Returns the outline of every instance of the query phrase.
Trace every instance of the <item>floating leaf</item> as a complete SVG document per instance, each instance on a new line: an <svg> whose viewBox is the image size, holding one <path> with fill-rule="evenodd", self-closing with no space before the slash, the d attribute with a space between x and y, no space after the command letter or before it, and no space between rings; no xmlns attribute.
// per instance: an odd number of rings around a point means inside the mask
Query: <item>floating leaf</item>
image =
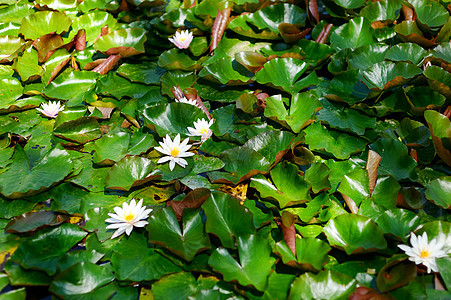
<svg viewBox="0 0 451 300"><path fill-rule="evenodd" d="M414 231L420 225L420 221L419 217L409 210L395 208L383 212L376 220L379 227L387 234L391 234L401 239L406 242L410 232Z"/></svg>
<svg viewBox="0 0 451 300"><path fill-rule="evenodd" d="M347 275L329 270L323 271L315 275L307 272L300 276L292 283L288 300L289 299L346 299L354 291L356 284L356 280Z"/></svg>
<svg viewBox="0 0 451 300"><path fill-rule="evenodd" d="M147 84L158 84L160 81L160 79L164 72L164 70L158 67L156 63L143 63L139 64L123 64L118 68L117 72L118 74L127 78L133 82L139 82Z"/></svg>
<svg viewBox="0 0 451 300"><path fill-rule="evenodd" d="M409 79L414 77L422 73L422 70L418 67L409 63L399 62L395 63L387 61L383 61L385 62L378 63L374 65L367 70L362 73L364 79L364 83L370 88L373 89L375 88L380 90L387 89L406 83Z"/></svg>
<svg viewBox="0 0 451 300"><path fill-rule="evenodd" d="M11 61L17 57L19 53L23 48L23 41L20 37L16 37L10 36L6 35L8 36L0 36L0 62L2 63Z"/></svg>
<svg viewBox="0 0 451 300"><path fill-rule="evenodd" d="M374 35L374 31L371 25L367 19L361 17L352 19L347 23L339 27L332 32L330 39L331 44L338 48L342 49L347 48L357 48L361 46L371 44L375 42Z"/></svg>
<svg viewBox="0 0 451 300"><path fill-rule="evenodd" d="M412 0L408 2L410 2L414 8L417 17L420 24L424 26L429 29L431 29L442 26L448 21L449 15L448 11L439 3L434 1L428 0Z"/></svg>
<svg viewBox="0 0 451 300"><path fill-rule="evenodd" d="M248 209L241 205L237 199L225 193L214 191L202 206L207 217L206 226L206 231L219 237L223 246L229 248L235 248L235 238L245 235L255 233L252 216Z"/></svg>
<svg viewBox="0 0 451 300"><path fill-rule="evenodd" d="M14 253L15 254L11 257L12 261L20 263L25 268L35 268L44 271L50 275L55 274L58 260L70 249L86 236L87 233L85 232L77 226L69 224L64 224L59 227L41 231L30 239L21 244Z"/></svg>
<svg viewBox="0 0 451 300"><path fill-rule="evenodd" d="M351 254L372 252L385 249L387 244L383 236L382 230L370 219L366 217L354 214L342 214L329 221L323 230L326 235L328 240L331 245L343 250L349 255Z"/></svg>
<svg viewBox="0 0 451 300"><path fill-rule="evenodd" d="M28 15L23 18L20 30L20 33L24 35L26 39L30 39L34 40L46 34L51 33L55 33L60 34L68 31L72 23L69 17L67 17L64 13L56 11L39 11L32 14Z"/></svg>
<svg viewBox="0 0 451 300"><path fill-rule="evenodd" d="M276 165L270 172L274 185L270 182L264 179L251 178L251 186L255 188L259 191L262 198L268 198L276 201L281 209L287 206L308 202L310 198L309 190L311 186L298 174L299 170L297 166L287 162L283 162Z"/></svg>
<svg viewBox="0 0 451 300"><path fill-rule="evenodd" d="M99 38L94 44L94 48L98 51L104 52L109 55L119 54L123 57L127 57L142 53L144 52L144 43L146 40L146 30L139 28L128 28L124 29L120 29L112 32Z"/></svg>
<svg viewBox="0 0 451 300"><path fill-rule="evenodd" d="M308 64L301 60L290 58L275 58L264 64L262 69L257 73L256 78L257 82L264 84L270 83L270 84L278 87L282 87L285 91L289 92L294 95L304 88L318 83L318 79L314 72L300 80L298 80L303 73L307 70Z"/></svg>
<svg viewBox="0 0 451 300"><path fill-rule="evenodd" d="M266 98L265 116L274 118L280 122L286 122L293 131L297 133L303 128L313 122L315 113L321 109L321 105L317 98L308 93L301 93L293 95L289 111L286 110L281 95L278 95Z"/></svg>
<svg viewBox="0 0 451 300"><path fill-rule="evenodd" d="M101 137L101 132L100 127L98 122L95 118L89 117L83 117L62 123L55 127L54 134L59 137L66 140L81 144L83 144Z"/></svg>
<svg viewBox="0 0 451 300"><path fill-rule="evenodd" d="M206 233L198 210L186 210L183 216L183 228L180 228L177 218L172 207L168 207L151 215L146 229L149 231L149 240L153 243L165 246L171 251L189 261L192 261L195 255L201 251L210 248L210 242L207 234Z"/></svg>
<svg viewBox="0 0 451 300"><path fill-rule="evenodd" d="M111 261L113 269L119 280L138 281L158 280L167 273L175 273L181 271L180 267L177 266L167 258L162 255L153 248L148 248L146 238L141 235L132 235L127 239L123 239L116 245Z"/></svg>
<svg viewBox="0 0 451 300"><path fill-rule="evenodd" d="M385 58L394 61L409 61L416 65L422 60L426 52L423 48L416 44L412 43L401 43L396 45L395 45L388 50L386 54Z"/></svg>
<svg viewBox="0 0 451 300"><path fill-rule="evenodd" d="M143 157L135 156L127 156L122 159L115 164L109 171L105 183L105 187L111 189L124 190L128 191L133 187L138 186L155 179L161 175L155 170L155 164L151 161Z"/></svg>
<svg viewBox="0 0 451 300"><path fill-rule="evenodd" d="M451 206L451 176L444 176L431 181L427 186L426 192L425 194L428 199L432 201L437 205L445 209L449 209Z"/></svg>
<svg viewBox="0 0 451 300"><path fill-rule="evenodd" d="M70 163L70 155L59 144L48 152L30 167L27 156L20 144L15 149L13 157L13 161L8 170L0 175L0 191L3 196L10 198L20 198L27 195L34 195L48 188L55 183L64 179L73 169L72 163Z"/></svg>
<svg viewBox="0 0 451 300"><path fill-rule="evenodd" d="M316 122L304 130L306 134L305 143L309 145L310 149L317 150L323 149L332 154L336 157L340 159L345 159L349 157L352 153L359 152L363 150L366 144L363 140L354 136L344 133L333 131L329 131L325 128L318 122Z"/></svg>
<svg viewBox="0 0 451 300"><path fill-rule="evenodd" d="M256 235L248 235L246 236L238 237L237 242L239 257L239 263L235 260L225 248L217 248L212 254L208 262L213 269L222 273L225 281L237 280L243 286L253 285L258 291L264 291L268 284L268 277L270 274L272 266L276 260L270 257L271 250L266 240L263 239Z"/></svg>

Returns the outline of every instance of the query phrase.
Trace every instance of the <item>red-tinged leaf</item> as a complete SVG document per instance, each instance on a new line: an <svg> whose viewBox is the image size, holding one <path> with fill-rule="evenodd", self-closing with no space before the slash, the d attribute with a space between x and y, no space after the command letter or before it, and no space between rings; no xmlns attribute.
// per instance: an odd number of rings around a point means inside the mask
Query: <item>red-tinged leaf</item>
<svg viewBox="0 0 451 300"><path fill-rule="evenodd" d="M108 25L106 25L102 27L101 30L100 34L98 35L94 41L94 43L102 36L104 36L110 33L110 29L109 29Z"/></svg>
<svg viewBox="0 0 451 300"><path fill-rule="evenodd" d="M448 118L450 118L451 116L451 106L448 106L444 112L443 115L444 115Z"/></svg>
<svg viewBox="0 0 451 300"><path fill-rule="evenodd" d="M71 67L75 70L79 70L79 67L76 61L75 57L72 56L71 59Z"/></svg>
<svg viewBox="0 0 451 300"><path fill-rule="evenodd" d="M411 150L410 148L409 155L409 156L413 158L413 160L414 158L417 163L418 161L418 155L416 150L412 148Z"/></svg>
<svg viewBox="0 0 451 300"><path fill-rule="evenodd" d="M107 60L105 59L98 59L94 61L86 64L84 68L84 70L91 70L95 68L101 64L105 61Z"/></svg>
<svg viewBox="0 0 451 300"><path fill-rule="evenodd" d="M294 224L294 216L290 213L287 211L283 211L282 214L282 220L279 224L281 228L283 233L284 239L290 249L293 253L296 258L296 232Z"/></svg>
<svg viewBox="0 0 451 300"><path fill-rule="evenodd" d="M266 107L266 98L270 96L266 93L258 93L257 95L256 93L257 101L257 105L263 109L267 108Z"/></svg>
<svg viewBox="0 0 451 300"><path fill-rule="evenodd" d="M192 88L186 88L184 91L185 96L189 99L195 100L197 104L197 105L207 116L210 121L212 118L208 110L205 106L202 100L199 96L196 89Z"/></svg>
<svg viewBox="0 0 451 300"><path fill-rule="evenodd" d="M171 89L170 89L172 93L176 100L180 101L181 99L185 98L185 96L183 92L179 86L178 85L176 86L171 87Z"/></svg>
<svg viewBox="0 0 451 300"><path fill-rule="evenodd" d="M293 43L305 37L311 30L311 28L307 28L301 32L295 25L287 23L280 23L278 27L280 34L285 42L286 43Z"/></svg>
<svg viewBox="0 0 451 300"><path fill-rule="evenodd" d="M86 48L86 32L83 28L81 31L80 29L75 38L76 39L75 46L76 50L82 51L83 50Z"/></svg>
<svg viewBox="0 0 451 300"><path fill-rule="evenodd" d="M231 7L228 7L222 10L218 10L218 12L212 28L212 42L210 48L210 52L212 52L217 46L221 39L229 21L231 12Z"/></svg>
<svg viewBox="0 0 451 300"><path fill-rule="evenodd" d="M414 14L413 10L410 8L404 5L402 5L402 10L404 15L404 19L410 21L415 21Z"/></svg>
<svg viewBox="0 0 451 300"><path fill-rule="evenodd" d="M178 220L178 221L182 221L183 211L186 208L200 208L205 201L207 200L211 193L209 189L203 188L200 188L193 190L186 195L184 199L180 201L176 201L172 200L167 202L167 206L171 206L173 209Z"/></svg>
<svg viewBox="0 0 451 300"><path fill-rule="evenodd" d="M363 287L358 287L354 293L350 295L349 300L390 300L394 299L392 296L388 295L380 294L377 290L370 288L362 286Z"/></svg>
<svg viewBox="0 0 451 300"><path fill-rule="evenodd" d="M111 55L104 61L92 70L94 72L96 72L102 75L107 74L110 70L114 68L114 66L118 63L122 56L119 54L115 55Z"/></svg>
<svg viewBox="0 0 451 300"><path fill-rule="evenodd" d="M63 61L55 67L55 68L52 72L50 77L47 83L47 85L49 85L51 81L55 78L62 69L69 61L72 58L67 58L67 59Z"/></svg>
<svg viewBox="0 0 451 300"><path fill-rule="evenodd" d="M64 44L63 40L61 36L54 33L50 33L50 34L43 35L43 36L35 40L33 43L34 48L38 51L38 59L40 63L42 63L46 61L54 52Z"/></svg>
<svg viewBox="0 0 451 300"><path fill-rule="evenodd" d="M345 202L352 213L357 214L358 212L358 208L354 201L349 197L346 195L342 193L340 193L342 196Z"/></svg>
<svg viewBox="0 0 451 300"><path fill-rule="evenodd" d="M326 24L323 28L321 32L315 41L322 44L325 44L328 37L333 27L333 25L331 24Z"/></svg>
<svg viewBox="0 0 451 300"><path fill-rule="evenodd" d="M369 150L366 168L368 173L369 181L369 185L370 195L373 192L376 185L378 169L380 163L382 159L382 158L379 154L372 150Z"/></svg>
<svg viewBox="0 0 451 300"><path fill-rule="evenodd" d="M44 228L52 226L56 226L60 224L69 219L68 215L59 214L53 211L38 211L34 212L28 212L16 217L6 225L5 232L10 233L19 233L32 232L40 230Z"/></svg>
<svg viewBox="0 0 451 300"><path fill-rule="evenodd" d="M315 19L318 24L319 22L319 18L318 5L317 0L310 0L308 4L309 10L312 15Z"/></svg>

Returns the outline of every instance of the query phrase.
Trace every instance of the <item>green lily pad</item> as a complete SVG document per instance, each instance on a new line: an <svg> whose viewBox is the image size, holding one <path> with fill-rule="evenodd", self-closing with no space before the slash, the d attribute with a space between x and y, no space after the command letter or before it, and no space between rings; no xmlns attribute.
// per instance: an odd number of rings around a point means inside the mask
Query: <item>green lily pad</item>
<svg viewBox="0 0 451 300"><path fill-rule="evenodd" d="M22 81L26 81L32 78L38 77L42 75L44 71L42 67L38 63L38 52L31 47L24 51L22 56L18 57L14 62L13 67L20 75Z"/></svg>
<svg viewBox="0 0 451 300"><path fill-rule="evenodd" d="M294 95L292 99L289 111L286 110L281 95L272 96L266 99L266 107L264 113L266 117L271 117L284 124L286 123L294 132L298 133L303 128L310 124L315 118L316 112L321 109L321 104L316 97L308 93L300 93Z"/></svg>
<svg viewBox="0 0 451 300"><path fill-rule="evenodd" d="M414 175L414 170L417 164L415 160L408 155L408 149L403 143L398 140L386 138L383 138L378 140L374 143L370 145L370 149L378 153L382 158L381 162L379 166L379 170L380 174L389 175L393 176L395 179L400 180L406 178L411 178L416 175Z"/></svg>
<svg viewBox="0 0 451 300"><path fill-rule="evenodd" d="M369 45L365 45L358 48L351 52L347 58L349 62L353 67L358 69L365 70L375 64L383 61L387 52L390 48L386 45L382 44L371 44Z"/></svg>
<svg viewBox="0 0 451 300"><path fill-rule="evenodd" d="M199 77L204 77L209 80L218 81L223 84L242 85L250 82L253 74L235 60L233 58L225 57L216 60L212 62L205 66L199 73Z"/></svg>
<svg viewBox="0 0 451 300"><path fill-rule="evenodd" d="M113 250L114 251L111 260L113 270L119 280L136 281L142 281L157 280L166 274L180 272L181 268L177 266L170 260L162 255L154 248L150 248L148 247L146 238L142 235L134 234L127 238L120 241Z"/></svg>
<svg viewBox="0 0 451 300"><path fill-rule="evenodd" d="M433 65L426 68L423 73L425 77L426 77L431 88L446 96L449 100L451 97L451 74L442 68Z"/></svg>
<svg viewBox="0 0 451 300"><path fill-rule="evenodd" d="M279 39L278 33L279 35L278 25L281 23L304 25L306 20L306 12L298 6L288 3L278 4L269 6L250 14L243 14L229 22L228 27L230 29L241 35L263 39ZM254 31L249 24L255 26L260 31Z"/></svg>
<svg viewBox="0 0 451 300"><path fill-rule="evenodd" d="M49 33L53 33L60 34L68 31L72 23L71 19L61 12L55 11L39 11L32 14L25 16L22 20L21 28L20 29L20 33L24 35L26 39L34 40L43 36Z"/></svg>
<svg viewBox="0 0 451 300"><path fill-rule="evenodd" d="M294 136L292 133L285 131L270 131L259 134L252 138L247 141L244 146L251 148L256 151L263 155L268 161L273 162L277 162L280 156L284 154L284 150L288 149L291 142L294 138Z"/></svg>
<svg viewBox="0 0 451 300"><path fill-rule="evenodd" d="M426 52L423 48L416 44L412 43L401 43L395 45L388 50L386 54L385 58L394 61L409 61L416 65L422 60Z"/></svg>
<svg viewBox="0 0 451 300"><path fill-rule="evenodd" d="M16 3L1 8L0 13L0 20L2 20L2 22L12 22L18 24L20 24L23 18L32 12L33 12L32 7L34 6L30 3L21 3L13 1Z"/></svg>
<svg viewBox="0 0 451 300"><path fill-rule="evenodd" d="M237 199L225 193L213 191L208 199L204 203L202 206L207 217L206 226L206 231L219 237L223 246L229 248L235 248L235 238L245 235L255 233L255 228L253 225L253 218L248 209L241 205Z"/></svg>
<svg viewBox="0 0 451 300"><path fill-rule="evenodd" d="M256 235L248 235L244 236L238 237L237 242L239 257L239 263L235 260L225 248L217 248L212 254L208 262L211 267L222 274L225 281L237 280L241 285L246 286L251 285L260 291L264 291L268 284L268 278L275 260L274 258L270 257L271 249L267 241Z"/></svg>
<svg viewBox="0 0 451 300"><path fill-rule="evenodd" d="M105 187L111 189L123 190L127 191L136 186L144 184L161 176L157 170L155 170L156 166L152 161L146 158L137 156L127 156L116 163L109 171L105 183Z"/></svg>
<svg viewBox="0 0 451 300"><path fill-rule="evenodd" d="M164 74L165 70L158 67L156 63L141 63L139 64L123 64L118 68L117 72L118 74L127 78L133 82L139 82L147 84L159 84L161 76Z"/></svg>
<svg viewBox="0 0 451 300"><path fill-rule="evenodd" d="M31 212L25 213L15 218L8 223L5 228L5 232L12 233L20 233L37 231L47 227L51 227L59 225L63 222L69 218L63 215L58 214L53 211L37 211L35 212Z"/></svg>
<svg viewBox="0 0 451 300"><path fill-rule="evenodd" d="M360 11L360 15L364 17L372 22L379 21L389 21L390 23L398 19L400 13L402 0L384 0L382 1L373 2L366 6Z"/></svg>
<svg viewBox="0 0 451 300"><path fill-rule="evenodd" d="M86 71L73 71L63 73L50 83L42 92L42 93L51 98L69 100L66 105L67 107L81 105L84 97L87 92L94 87L97 79L100 75L98 73Z"/></svg>
<svg viewBox="0 0 451 300"><path fill-rule="evenodd" d="M355 9L364 6L366 1L364 0L335 0L334 2L342 7L343 7L347 9Z"/></svg>
<svg viewBox="0 0 451 300"><path fill-rule="evenodd" d="M374 34L374 30L371 26L371 24L366 18L361 17L352 19L347 23L339 27L332 32L330 37L330 41L333 46L341 49L350 48L357 48L361 46L366 45L373 44L375 41Z"/></svg>
<svg viewBox="0 0 451 300"><path fill-rule="evenodd" d="M101 137L101 132L100 127L98 122L95 118L91 117L83 117L62 123L55 127L54 131L54 135L63 139L76 143L83 144Z"/></svg>
<svg viewBox="0 0 451 300"><path fill-rule="evenodd" d="M432 201L437 205L445 209L451 209L451 176L444 176L431 181L427 186L426 192L425 194L428 199Z"/></svg>
<svg viewBox="0 0 451 300"><path fill-rule="evenodd" d="M23 47L23 40L19 37L10 36L6 35L8 36L0 36L0 63L9 62L16 58Z"/></svg>
<svg viewBox="0 0 451 300"><path fill-rule="evenodd" d="M374 65L367 70L362 72L363 82L371 89L377 89L381 90L393 88L393 87L404 84L410 79L422 73L422 70L418 67L409 63L401 62L396 62L384 61Z"/></svg>
<svg viewBox="0 0 451 300"><path fill-rule="evenodd" d="M401 239L406 243L410 232L415 231L421 222L420 218L414 213L408 210L395 208L383 212L376 220L378 226L382 229L384 233L392 235Z"/></svg>
<svg viewBox="0 0 451 300"><path fill-rule="evenodd" d="M355 279L347 275L329 270L318 273L319 274L305 273L300 276L292 283L288 299L292 300L297 299L347 299L355 289L357 283Z"/></svg>
<svg viewBox="0 0 451 300"><path fill-rule="evenodd" d="M262 155L249 147L242 146L226 150L221 153L219 157L225 164L224 169L229 173L221 172L213 172L209 173L209 176L212 181L225 182L232 182L233 184L237 184L259 173L266 173L271 163Z"/></svg>
<svg viewBox="0 0 451 300"><path fill-rule="evenodd" d="M144 52L144 43L146 40L146 30L139 28L128 28L116 30L110 33L99 38L94 44L94 48L98 51L106 53L108 55L120 54L123 57L127 57L139 54Z"/></svg>
<svg viewBox="0 0 451 300"><path fill-rule="evenodd" d="M324 264L328 261L328 252L332 249L327 243L315 238L310 237L302 238L296 237L296 255L292 252L288 246L285 241L277 242L272 250L280 256L281 256L283 263L288 265L297 267L304 270L313 271L317 271L322 269Z"/></svg>
<svg viewBox="0 0 451 300"><path fill-rule="evenodd" d="M117 21L112 15L107 12L101 11L93 11L75 18L72 24L72 30L70 34L70 40L77 34L79 30L85 30L86 34L86 41L89 43L93 43L98 36L100 35L102 27L107 26L111 30L115 30Z"/></svg>
<svg viewBox="0 0 451 300"><path fill-rule="evenodd" d="M185 137L189 132L187 127L193 127L193 123L199 119L207 119L205 113L199 108L191 104L174 102L169 104L162 104L149 107L144 110L144 125L154 130L156 130L161 137L165 136L167 134L173 135L178 133Z"/></svg>
<svg viewBox="0 0 451 300"><path fill-rule="evenodd" d="M45 271L47 274L51 275L55 274L57 266L57 261L70 249L74 246L88 234L77 226L69 224L64 224L56 228L39 231L35 236L21 244L19 246L11 258L11 260L18 263L25 268L32 268Z"/></svg>
<svg viewBox="0 0 451 300"><path fill-rule="evenodd" d="M91 293L95 293L95 291L99 291L102 287L114 280L114 276L110 264L97 265L89 262L81 262L72 266L56 276L49 288L49 291L64 298L67 297L79 297ZM112 292L107 291L107 295L114 293L114 289ZM105 296L103 293L99 295Z"/></svg>
<svg viewBox="0 0 451 300"><path fill-rule="evenodd" d="M359 152L364 150L366 144L365 141L360 138L344 133L328 130L324 127L318 122L316 122L304 130L306 134L305 143L309 145L310 149L315 150L319 150L323 149L334 156L339 159L347 159L353 153Z"/></svg>
<svg viewBox="0 0 451 300"><path fill-rule="evenodd" d="M9 280L11 285L16 286L49 286L53 279L44 272L35 270L27 270L21 267L20 265L9 262L5 266L5 271L8 275Z"/></svg>
<svg viewBox="0 0 451 300"><path fill-rule="evenodd" d="M36 194L52 186L53 184L62 180L72 171L73 167L69 159L70 155L59 144L48 152L31 166L25 153L22 147L17 145L13 157L13 161L8 170L0 175L0 193L6 197L14 199Z"/></svg>
<svg viewBox="0 0 451 300"><path fill-rule="evenodd" d="M348 196L350 198L355 202L357 206L367 197L369 196L369 183L368 174L367 170L363 169L356 169L349 173L344 176L337 190L344 195Z"/></svg>
<svg viewBox="0 0 451 300"><path fill-rule="evenodd" d="M286 208L284 207L307 202L311 200L309 192L310 186L298 173L300 171L296 165L284 161L284 162L277 164L270 172L274 185L270 182L264 179L251 178L251 186L256 188L262 198L268 198L276 201L281 209Z"/></svg>
<svg viewBox="0 0 451 300"><path fill-rule="evenodd" d="M18 98L23 95L23 88L20 82L20 81L15 78L11 78L10 76L4 76L0 77L0 89L1 105L10 105Z"/></svg>
<svg viewBox="0 0 451 300"><path fill-rule="evenodd" d="M202 223L201 216L198 209L193 210L187 209L184 210L183 219L183 228L181 228L177 220L177 218L172 207L167 207L150 216L147 228L149 232L149 238L150 242L164 246L174 253L182 257L188 261L192 261L194 257L197 253L206 249L210 248L210 241Z"/></svg>
<svg viewBox="0 0 451 300"><path fill-rule="evenodd" d="M344 250L349 255L351 254L373 252L379 250L383 250L387 248L387 243L383 235L383 231L378 227L374 221L366 217L354 214L342 214L329 221L323 230L331 246Z"/></svg>
<svg viewBox="0 0 451 300"><path fill-rule="evenodd" d="M318 113L317 116L318 120L325 121L330 125L334 127L344 129L348 129L355 133L359 135L363 135L368 127L372 129L376 127L376 118L369 117L355 110L336 106L330 102L326 100L320 100L323 107Z"/></svg>
<svg viewBox="0 0 451 300"><path fill-rule="evenodd" d="M264 64L262 69L256 74L256 81L262 84L270 84L277 87L280 87L284 90L294 95L303 89L318 83L318 79L315 72L313 72L309 75L299 80L300 76L307 70L308 64L302 60L290 58L275 58Z"/></svg>
<svg viewBox="0 0 451 300"><path fill-rule="evenodd" d="M198 69L202 66L198 62L194 60L185 52L176 48L171 49L166 51L162 53L159 57L158 62L158 66L166 70L174 70L193 71Z"/></svg>
<svg viewBox="0 0 451 300"><path fill-rule="evenodd" d="M439 3L431 0L412 0L408 2L410 2L414 8L419 23L424 26L428 29L433 29L441 26L445 24L448 20L449 14L445 7Z"/></svg>

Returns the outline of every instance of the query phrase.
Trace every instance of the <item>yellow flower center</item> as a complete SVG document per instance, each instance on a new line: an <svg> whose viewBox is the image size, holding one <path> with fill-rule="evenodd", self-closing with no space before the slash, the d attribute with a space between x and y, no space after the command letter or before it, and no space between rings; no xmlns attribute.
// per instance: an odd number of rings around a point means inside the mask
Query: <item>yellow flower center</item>
<svg viewBox="0 0 451 300"><path fill-rule="evenodd" d="M200 129L199 132L201 134L208 133L208 130L210 129L206 128L202 128L204 129Z"/></svg>
<svg viewBox="0 0 451 300"><path fill-rule="evenodd" d="M180 40L178 41L182 42L186 40L186 38L182 38L184 37L178 39Z"/></svg>
<svg viewBox="0 0 451 300"><path fill-rule="evenodd" d="M170 151L171 156L175 157L179 155L180 151L179 148L171 148Z"/></svg>
<svg viewBox="0 0 451 300"><path fill-rule="evenodd" d="M129 222L134 219L135 216L132 214L128 214L130 215L127 215L123 218L128 222Z"/></svg>
<svg viewBox="0 0 451 300"><path fill-rule="evenodd" d="M422 251L421 249L420 256L422 258L426 258L430 256L430 254L429 250L425 249L423 249Z"/></svg>

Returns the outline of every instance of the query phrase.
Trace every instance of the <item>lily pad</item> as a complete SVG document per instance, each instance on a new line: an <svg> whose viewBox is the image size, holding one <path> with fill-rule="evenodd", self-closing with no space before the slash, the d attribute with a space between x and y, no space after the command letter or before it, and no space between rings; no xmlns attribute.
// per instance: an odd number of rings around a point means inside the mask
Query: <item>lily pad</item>
<svg viewBox="0 0 451 300"><path fill-rule="evenodd" d="M378 63L374 65L367 70L362 72L363 82L371 89L378 89L380 90L389 89L402 84L406 83L409 79L414 77L422 73L422 70L418 67L409 63L401 62L397 62L383 61L385 62Z"/></svg>
<svg viewBox="0 0 451 300"><path fill-rule="evenodd" d="M352 19L347 23L335 29L331 35L330 40L331 44L336 47L341 49L350 48L357 48L361 46L366 45L373 44L375 41L374 34L374 30L371 26L370 22L366 19L362 17Z"/></svg>
<svg viewBox="0 0 451 300"><path fill-rule="evenodd" d="M237 242L239 257L239 263L235 260L225 248L217 248L212 254L208 262L211 267L222 274L225 281L237 280L243 286L253 285L258 291L264 291L268 284L268 278L275 260L274 258L270 257L271 249L267 241L256 235L248 235L246 236L238 237Z"/></svg>
<svg viewBox="0 0 451 300"><path fill-rule="evenodd" d="M163 245L176 254L182 257L188 261L192 261L194 257L198 252L210 248L210 242L201 219L202 218L198 210L192 210L188 209L184 210L183 219L183 228L181 228L177 220L177 218L172 207L167 207L150 216L147 228L149 232L149 240L153 243Z"/></svg>
<svg viewBox="0 0 451 300"><path fill-rule="evenodd" d="M431 181L428 185L426 191L426 197L437 205L445 209L451 209L451 176L444 176Z"/></svg>
<svg viewBox="0 0 451 300"><path fill-rule="evenodd" d="M144 43L146 40L146 30L139 28L128 28L116 30L110 33L99 38L94 44L94 48L98 51L103 52L109 55L119 54L123 57L127 57L142 53L144 52Z"/></svg>
<svg viewBox="0 0 451 300"><path fill-rule="evenodd" d="M387 248L387 243L383 235L383 231L378 227L374 221L366 217L354 214L342 214L329 221L323 230L331 246L344 250L348 255L352 254L373 252L379 250L383 250Z"/></svg>
<svg viewBox="0 0 451 300"><path fill-rule="evenodd" d="M22 20L21 28L20 29L20 33L24 35L26 39L34 40L41 37L46 34L53 33L60 34L68 31L72 23L71 19L61 12L55 11L39 11L32 14L25 16Z"/></svg>

